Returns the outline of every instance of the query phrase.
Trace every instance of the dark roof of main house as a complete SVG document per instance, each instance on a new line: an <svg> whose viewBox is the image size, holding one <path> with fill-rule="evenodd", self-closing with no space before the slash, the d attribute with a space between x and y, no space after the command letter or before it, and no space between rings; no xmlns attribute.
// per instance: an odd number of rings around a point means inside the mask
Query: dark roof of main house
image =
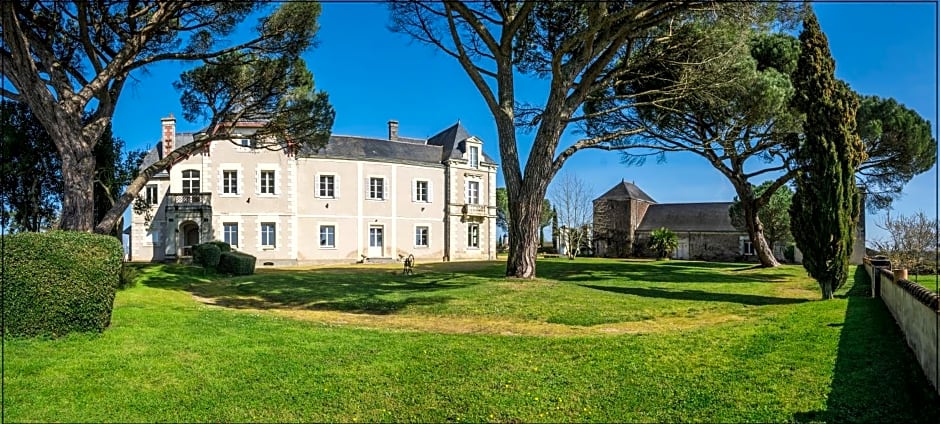
<svg viewBox="0 0 940 424"><path fill-rule="evenodd" d="M691 203L657 204L650 205L636 231L650 231L664 227L676 232L729 232L738 233L743 232L731 224L729 213L731 202L716 202L712 203Z"/></svg>
<svg viewBox="0 0 940 424"><path fill-rule="evenodd" d="M652 203L657 203L650 196L634 184L623 180L607 192L595 200L609 199L610 200L623 200L632 199L644 201Z"/></svg>
<svg viewBox="0 0 940 424"><path fill-rule="evenodd" d="M392 141L385 139L351 136L339 136L333 135L325 146L319 149L302 149L298 156L307 157L316 157L331 158L412 162L435 164L442 164L442 147L415 143L408 141Z"/></svg>
<svg viewBox="0 0 940 424"><path fill-rule="evenodd" d="M371 137L336 135L331 136L327 145L318 149L303 147L297 156L314 157L404 162L409 163L441 164L453 158L460 158L465 150L464 141L471 137L467 130L459 122L428 139L401 137L395 140ZM144 169L162 158L162 142L158 142L144 157L140 169ZM177 147L192 143L195 133L177 133L175 142ZM496 164L492 158L483 153L482 162Z"/></svg>

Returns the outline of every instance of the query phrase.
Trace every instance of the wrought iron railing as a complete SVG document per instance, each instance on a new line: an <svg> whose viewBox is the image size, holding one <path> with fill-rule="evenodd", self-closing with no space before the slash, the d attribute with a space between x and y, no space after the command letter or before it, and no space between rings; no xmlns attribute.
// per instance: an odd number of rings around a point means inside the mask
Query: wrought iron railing
<svg viewBox="0 0 940 424"><path fill-rule="evenodd" d="M179 208L198 208L211 206L211 193L169 193L167 197L169 206L173 206Z"/></svg>

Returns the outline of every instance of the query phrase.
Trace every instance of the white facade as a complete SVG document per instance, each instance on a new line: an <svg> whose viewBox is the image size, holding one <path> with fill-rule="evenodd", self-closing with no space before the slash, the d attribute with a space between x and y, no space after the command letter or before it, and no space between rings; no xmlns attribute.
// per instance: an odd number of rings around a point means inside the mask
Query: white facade
<svg viewBox="0 0 940 424"><path fill-rule="evenodd" d="M241 146L241 140L213 142L209 148L182 161L152 178L140 195L151 202L150 213L131 213L129 258L134 261L157 261L174 260L191 255L191 246L213 240L227 241L237 250L258 257L258 266L336 263L351 263L366 260L395 259L412 254L420 261L481 260L496 259L495 163L482 153L482 141L467 134L459 124L428 140L398 138L396 122L389 123L390 139L382 140L357 137L333 137L324 154L296 154ZM163 119L163 137L160 145L149 154L143 165L148 165L180 144L192 141L193 134L176 134L173 116Z"/></svg>

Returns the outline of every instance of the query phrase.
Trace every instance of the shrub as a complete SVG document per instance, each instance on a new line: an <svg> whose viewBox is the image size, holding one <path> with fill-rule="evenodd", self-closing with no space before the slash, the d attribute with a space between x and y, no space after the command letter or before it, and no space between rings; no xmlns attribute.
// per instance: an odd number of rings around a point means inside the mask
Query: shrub
<svg viewBox="0 0 940 424"><path fill-rule="evenodd" d="M139 269L126 263L123 263L121 268L118 286L117 287L118 290L121 290L133 287L136 285L136 279L139 274Z"/></svg>
<svg viewBox="0 0 940 424"><path fill-rule="evenodd" d="M250 275L254 273L256 261L255 257L244 253L233 251L222 253L218 267L218 271L235 275Z"/></svg>
<svg viewBox="0 0 940 424"><path fill-rule="evenodd" d="M214 269L219 265L221 253L222 253L220 249L217 245L210 242L197 245L193 249L193 262L208 269L210 268Z"/></svg>
<svg viewBox="0 0 940 424"><path fill-rule="evenodd" d="M0 289L4 290L4 323L3 332L5 336L33 336L40 335L59 336L76 331L103 331L110 323L115 291L120 282L123 251L120 241L115 237L68 231L55 231L47 233L22 233L5 237L6 273L0 277Z"/></svg>
<svg viewBox="0 0 940 424"><path fill-rule="evenodd" d="M678 237L673 231L664 227L651 232L650 239L650 249L656 252L658 258L662 259L666 259L678 248Z"/></svg>
<svg viewBox="0 0 940 424"><path fill-rule="evenodd" d="M795 244L790 243L792 244L788 244L784 250L784 256L787 262L790 263L795 263Z"/></svg>
<svg viewBox="0 0 940 424"><path fill-rule="evenodd" d="M206 243L208 244L212 244L216 246L220 249L221 253L229 252L232 251L231 246L231 245L223 241L216 240Z"/></svg>

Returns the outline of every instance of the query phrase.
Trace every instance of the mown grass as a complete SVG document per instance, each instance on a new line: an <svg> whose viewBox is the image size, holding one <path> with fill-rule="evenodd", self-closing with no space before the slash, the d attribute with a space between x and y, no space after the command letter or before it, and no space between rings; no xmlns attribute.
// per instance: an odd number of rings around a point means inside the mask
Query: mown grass
<svg viewBox="0 0 940 424"><path fill-rule="evenodd" d="M7 340L4 418L10 421L429 421L566 422L653 421L883 421L934 422L940 411L940 399L931 391L888 313L878 300L866 298L867 282L861 276L834 301L817 301L817 289L800 268L750 269L746 265L681 262L652 263L581 259L571 262L562 259L540 261L538 281L503 280L501 262L420 265L414 277L401 276L397 268L355 267L265 271L244 278L204 277L198 268L145 266L136 287L118 293L111 328L99 335L74 335L58 340Z"/></svg>

